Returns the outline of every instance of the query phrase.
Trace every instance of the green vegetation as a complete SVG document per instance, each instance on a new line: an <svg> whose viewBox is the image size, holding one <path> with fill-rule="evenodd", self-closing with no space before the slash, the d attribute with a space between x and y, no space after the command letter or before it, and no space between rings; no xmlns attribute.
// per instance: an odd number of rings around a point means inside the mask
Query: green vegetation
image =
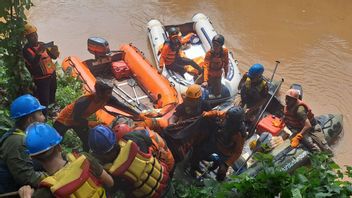
<svg viewBox="0 0 352 198"><path fill-rule="evenodd" d="M30 88L32 87L32 82L29 74L25 67L22 55L22 47L24 40L23 32L26 21L25 10L28 10L32 5L31 0L9 0L7 1L1 1L0 6L0 134L9 129L13 124L9 116L8 108L11 101L19 95L30 92Z"/></svg>
<svg viewBox="0 0 352 198"><path fill-rule="evenodd" d="M5 1L1 1L0 8L0 78L0 105L5 105L15 97L21 94L30 92L31 86L32 88L31 78L28 72L25 68L24 62L22 56L22 47L24 40L23 32L26 19L25 10L28 10L32 5L31 0L9 0Z"/></svg>
<svg viewBox="0 0 352 198"><path fill-rule="evenodd" d="M342 179L352 178L352 167L346 167L345 173L327 154L318 154L310 156L311 166L307 167L301 167L291 174L283 171L273 163L271 154L257 154L256 159L263 164L264 169L260 171L256 177L251 177L244 174L239 176L233 176L227 181L217 185L215 180L205 180L205 187L200 187L190 186L177 182L175 186L178 190L180 197L197 197L201 198L210 197L259 197L263 198L280 197L305 198L316 197L350 197L352 194L352 183Z"/></svg>
<svg viewBox="0 0 352 198"><path fill-rule="evenodd" d="M348 197L352 195L352 189L351 182L343 180L347 178L352 179L352 167L347 167L344 172L329 156L322 154L311 156L311 167L302 167L291 174L284 172L272 162L272 156L265 154L260 154L255 157L263 164L264 169L255 177L251 177L246 175L233 176L227 181L222 183L209 179L205 180L203 186L185 184L185 182L173 180L174 190L172 194L177 197L190 197L194 198L199 197L203 198L210 197L290 197L296 198L309 197ZM31 80L29 75L24 66L23 60L21 56L21 51L23 43L23 31L26 18L24 11L32 5L30 0L6 0L1 2L0 7L0 82L0 134L9 129L13 124L10 118L8 109L11 101L16 97L24 93L30 92ZM82 94L82 86L79 80L67 75L58 75L57 103L62 108L71 102ZM80 148L80 141L72 131L68 131L65 137L63 144L66 151L69 151L74 148ZM52 119L47 122L52 123Z"/></svg>
<svg viewBox="0 0 352 198"><path fill-rule="evenodd" d="M57 100L56 103L61 107L59 108L63 108L79 97L83 94L82 89L82 82L79 80L73 77L62 72L61 73L61 68L58 64L57 66L58 74L58 85L56 95Z"/></svg>

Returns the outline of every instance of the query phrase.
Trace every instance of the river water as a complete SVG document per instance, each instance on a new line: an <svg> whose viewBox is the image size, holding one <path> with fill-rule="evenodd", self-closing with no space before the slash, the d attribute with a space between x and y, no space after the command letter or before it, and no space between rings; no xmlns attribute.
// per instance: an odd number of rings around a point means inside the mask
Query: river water
<svg viewBox="0 0 352 198"><path fill-rule="evenodd" d="M147 36L146 24L152 18L158 19L165 24L176 24L190 21L195 13L201 12L209 16L216 30L225 36L227 46L234 54L239 63L240 71L245 72L253 63L262 63L266 68L265 75L270 76L274 68L276 59L281 61L275 79L285 78L283 90L287 90L292 83L299 83L303 85L304 93L304 99L312 108L315 114L340 113L344 114L344 133L334 148L336 161L341 165L352 165L351 133L352 83L352 1L348 0L268 0L264 1L248 0L191 0L159 0L144 1L138 0L48 0L42 1L34 0L35 7L30 8L29 17L30 21L38 27L39 39L45 42L54 40L61 50L61 58L71 55L75 55L85 59L93 56L87 50L87 38L91 36L99 36L108 40L111 48L116 48L123 43L133 43L144 52L148 60L154 60Z"/></svg>

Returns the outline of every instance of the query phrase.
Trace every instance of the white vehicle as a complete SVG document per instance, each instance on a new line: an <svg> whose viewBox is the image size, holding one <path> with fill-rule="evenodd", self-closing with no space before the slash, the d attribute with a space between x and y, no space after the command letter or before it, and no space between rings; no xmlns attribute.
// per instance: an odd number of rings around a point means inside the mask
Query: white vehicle
<svg viewBox="0 0 352 198"><path fill-rule="evenodd" d="M165 26L161 24L161 22L155 19L149 21L147 25L148 27L148 36L152 47L155 60L158 66L160 56L159 52L168 37L166 30L171 27L175 27L179 29L183 36L184 36L191 32L197 34L190 39L190 44L182 48L181 49L186 57L192 59L200 65L204 60L206 52L211 49L212 38L217 34L212 25L208 17L201 13L194 15L191 22L177 25L171 25ZM220 98L208 97L210 94L204 94L206 99L211 103L219 103L234 97L238 91L237 87L242 76L237 66L238 65L237 61L233 57L231 52L229 55L229 68L227 76L222 75L222 89ZM192 75L186 72L182 77L181 74L169 70L164 67L161 72L175 87L179 93L184 93L188 86L195 83ZM204 93L209 93L206 89Z"/></svg>

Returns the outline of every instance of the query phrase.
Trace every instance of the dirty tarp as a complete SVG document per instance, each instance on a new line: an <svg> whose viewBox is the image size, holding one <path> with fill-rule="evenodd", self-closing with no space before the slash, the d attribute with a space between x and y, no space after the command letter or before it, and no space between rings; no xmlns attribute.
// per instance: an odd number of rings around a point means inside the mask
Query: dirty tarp
<svg viewBox="0 0 352 198"><path fill-rule="evenodd" d="M172 125L166 128L163 133L163 136L166 141L168 146L171 150L175 159L176 163L182 161L185 157L189 150L194 146L198 145L207 139L210 135L212 131L216 130L216 124L208 121L210 120L202 117L195 117L197 118L190 119L184 122L179 123L175 125Z"/></svg>

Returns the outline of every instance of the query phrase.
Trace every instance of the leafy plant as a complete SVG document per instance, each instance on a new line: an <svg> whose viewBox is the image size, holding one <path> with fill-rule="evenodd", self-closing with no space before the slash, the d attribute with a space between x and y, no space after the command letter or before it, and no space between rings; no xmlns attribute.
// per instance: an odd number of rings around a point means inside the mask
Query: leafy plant
<svg viewBox="0 0 352 198"><path fill-rule="evenodd" d="M186 184L180 181L172 181L176 190L175 197L220 197L224 198L229 197L259 197L263 198L282 197L302 198L319 197L350 197L352 194L352 183L346 179L352 179L352 167L347 166L345 173L327 154L315 154L310 156L311 164L309 167L301 167L291 174L284 171L273 163L271 155L265 154L258 154L254 157L262 164L263 169L254 177L243 174L238 176L231 176L228 181L218 184L213 180L209 180L205 183L205 187L197 187L193 185Z"/></svg>
<svg viewBox="0 0 352 198"><path fill-rule="evenodd" d="M219 183L216 181L212 179L206 179L204 182L204 186L199 186L196 184L189 184L179 180L173 179L172 182L173 188L173 192L168 192L171 193L177 197L182 197L203 198L209 198L213 197L217 194L218 190Z"/></svg>
<svg viewBox="0 0 352 198"><path fill-rule="evenodd" d="M22 57L22 48L24 41L23 30L24 32L24 26L26 22L25 10L28 10L32 5L31 0L9 0L7 1L2 1L0 5L0 53L0 88L1 86L0 95L0 103L7 105L9 101L21 94L29 92L32 84L30 74L25 68L24 61Z"/></svg>
<svg viewBox="0 0 352 198"><path fill-rule="evenodd" d="M60 74L62 75L58 75L58 82L57 80L58 85L56 95L56 101L60 108L64 108L64 107L72 102L83 94L82 87L82 82L78 79L69 75L65 74ZM57 65L57 69L61 67Z"/></svg>

